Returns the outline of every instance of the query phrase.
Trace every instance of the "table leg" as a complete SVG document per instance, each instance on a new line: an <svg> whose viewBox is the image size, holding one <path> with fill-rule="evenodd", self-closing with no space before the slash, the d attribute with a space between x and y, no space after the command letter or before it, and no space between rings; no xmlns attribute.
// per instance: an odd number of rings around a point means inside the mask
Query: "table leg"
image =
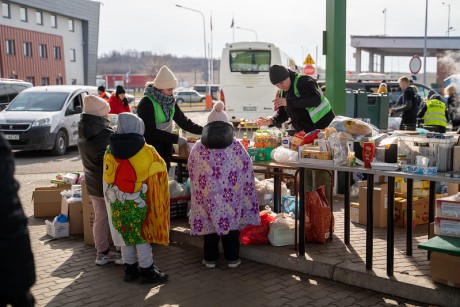
<svg viewBox="0 0 460 307"><path fill-rule="evenodd" d="M344 228L345 244L350 244L350 182L351 177L349 172L345 172L345 177L344 198L344 224L345 222Z"/></svg>
<svg viewBox="0 0 460 307"><path fill-rule="evenodd" d="M434 221L435 213L436 193L436 182L434 181L430 181L429 184L429 214L428 233L428 237L432 236L431 231L431 225ZM427 254L427 259L430 260L431 253L429 250Z"/></svg>
<svg viewBox="0 0 460 307"><path fill-rule="evenodd" d="M299 255L304 257L305 253L305 186L304 188L305 180L304 178L305 174L305 170L304 168L300 168L299 189Z"/></svg>
<svg viewBox="0 0 460 307"><path fill-rule="evenodd" d="M366 234L366 270L372 270L373 246L373 197L374 179L374 175L367 175L367 211Z"/></svg>
<svg viewBox="0 0 460 307"><path fill-rule="evenodd" d="M281 180L279 175L276 174L274 176L274 210L276 213L280 213L281 211ZM275 168L273 170L275 174L281 172L283 171L279 168Z"/></svg>
<svg viewBox="0 0 460 307"><path fill-rule="evenodd" d="M412 256L412 247L413 225L413 179L408 178L407 181L407 205L406 218L407 222L406 225L407 229L406 238L406 255L411 256Z"/></svg>
<svg viewBox="0 0 460 307"><path fill-rule="evenodd" d="M387 276L393 276L394 268L394 197L395 177L388 177L388 191L387 198L388 196L387 227Z"/></svg>
<svg viewBox="0 0 460 307"><path fill-rule="evenodd" d="M184 182L183 181L183 166L181 162L177 162L176 164L177 164L176 169L178 181L180 183Z"/></svg>

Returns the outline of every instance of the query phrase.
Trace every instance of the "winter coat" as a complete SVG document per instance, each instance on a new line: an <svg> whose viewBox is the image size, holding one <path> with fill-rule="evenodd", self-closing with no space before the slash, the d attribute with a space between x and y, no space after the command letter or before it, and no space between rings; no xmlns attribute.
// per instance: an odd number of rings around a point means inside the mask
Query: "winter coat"
<svg viewBox="0 0 460 307"><path fill-rule="evenodd" d="M406 126L415 128L417 117L418 107L415 102L415 92L413 88L409 86L404 91L399 98L394 110L395 113L402 112L402 117L400 127L401 130Z"/></svg>
<svg viewBox="0 0 460 307"><path fill-rule="evenodd" d="M111 134L110 139L110 144L104 157L104 172L103 176L104 196L108 212L110 229L113 241L116 246L136 245L146 243L156 243L164 245L169 245L170 213L170 204L168 180L168 175L165 163L153 146L147 145L141 135L133 133L126 134Z"/></svg>
<svg viewBox="0 0 460 307"><path fill-rule="evenodd" d="M103 197L102 175L103 171L103 159L106 148L109 144L109 137L114 132L109 125L109 121L102 117L84 113L82 113L81 118L78 124L78 133L79 137L78 142L78 147L84 168L85 180L88 194L92 196Z"/></svg>
<svg viewBox="0 0 460 307"><path fill-rule="evenodd" d="M300 94L300 98L295 95L294 84L296 73L290 71L291 86L288 91L283 93L283 97L286 98L287 106L280 107L277 112L272 118L274 122L274 125L280 124L286 121L290 118L292 125L297 132L302 131L309 132L318 129L325 129L335 117L333 110L331 110L326 114L315 124L312 121L307 108L320 106L321 100L321 96L318 90L318 85L315 80L308 76L301 76L298 81L297 88Z"/></svg>
<svg viewBox="0 0 460 307"><path fill-rule="evenodd" d="M144 137L147 143L153 146L165 161L169 169L171 159L173 152L173 144L178 144L178 135L157 128L154 114L155 112L153 104L148 97L143 97L140 101L137 110L138 116L144 121L145 127ZM186 116L176 103L172 120L181 128L186 131L199 135L202 134L203 127L195 123L186 117Z"/></svg>
<svg viewBox="0 0 460 307"><path fill-rule="evenodd" d="M22 295L30 290L36 279L34 259L31 248L29 234L27 226L27 219L24 213L18 194L19 185L14 177L14 160L9 143L4 138L2 133L0 133L0 199L1 199L0 212L0 298L6 296L12 297Z"/></svg>
<svg viewBox="0 0 460 307"><path fill-rule="evenodd" d="M234 230L240 230L247 225L260 225L259 206L256 193L252 161L240 142L233 135L233 128L230 124L221 122L212 122L204 127L202 138L192 148L188 161L191 195L191 207L189 221L191 235L204 235L214 233L225 235ZM227 125L224 129L222 125Z"/></svg>
<svg viewBox="0 0 460 307"><path fill-rule="evenodd" d="M129 105L124 106L126 105L125 104L124 100L121 100L116 94L112 94L109 99L108 101L110 106L110 114L119 114L125 112L131 112Z"/></svg>

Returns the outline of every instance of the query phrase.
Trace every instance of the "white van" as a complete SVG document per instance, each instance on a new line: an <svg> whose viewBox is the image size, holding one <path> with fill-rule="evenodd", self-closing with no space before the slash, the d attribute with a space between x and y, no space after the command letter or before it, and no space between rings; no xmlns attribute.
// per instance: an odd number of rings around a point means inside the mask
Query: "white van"
<svg viewBox="0 0 460 307"><path fill-rule="evenodd" d="M13 149L22 150L50 150L53 155L62 155L66 153L68 146L77 146L78 134L78 124L83 105L83 97L89 94L98 95L96 87L86 86L55 85L51 86L32 87L23 91L9 104L7 108L0 113L0 128L6 138L10 143Z"/></svg>

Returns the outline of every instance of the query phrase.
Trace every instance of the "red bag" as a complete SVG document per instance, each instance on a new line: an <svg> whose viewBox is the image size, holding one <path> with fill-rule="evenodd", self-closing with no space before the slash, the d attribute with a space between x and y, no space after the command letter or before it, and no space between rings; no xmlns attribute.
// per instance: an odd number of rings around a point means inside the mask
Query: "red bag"
<svg viewBox="0 0 460 307"><path fill-rule="evenodd" d="M261 225L249 225L242 229L240 233L240 242L243 244L266 244L270 241L268 240L269 224L274 221L275 221L275 217L267 211L260 212Z"/></svg>
<svg viewBox="0 0 460 307"><path fill-rule="evenodd" d="M311 192L305 192L305 238L306 242L310 242L325 243L328 238L332 235L330 232L331 224L332 222L332 232L334 227L334 218L325 193L325 186L321 185L319 188Z"/></svg>

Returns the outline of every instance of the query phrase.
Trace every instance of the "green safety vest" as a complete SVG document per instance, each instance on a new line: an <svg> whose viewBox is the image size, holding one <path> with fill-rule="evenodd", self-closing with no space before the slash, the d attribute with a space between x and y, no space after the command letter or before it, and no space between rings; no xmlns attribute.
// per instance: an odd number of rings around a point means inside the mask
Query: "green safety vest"
<svg viewBox="0 0 460 307"><path fill-rule="evenodd" d="M446 105L445 103L437 99L433 99L431 100L427 100L426 103L427 109L423 117L424 123L424 125L431 126L435 125L438 126L446 127L447 125L447 120L445 115Z"/></svg>
<svg viewBox="0 0 460 307"><path fill-rule="evenodd" d="M313 107L307 108L308 111L310 115L311 119L314 124L316 123L322 118L330 111L332 110L332 108L329 101L328 100L324 95L324 94L319 86L317 88L318 91L321 95L321 102L317 107ZM298 80L301 76L297 74L295 77L294 84L294 92L297 97L300 97L300 93L297 87ZM283 92L284 91L280 90L280 97L282 97Z"/></svg>
<svg viewBox="0 0 460 307"><path fill-rule="evenodd" d="M166 117L160 104L153 98L148 95L143 96L146 97L152 102L154 109L155 123L158 124L166 123L167 121ZM175 108L172 108L170 112L170 119L172 119L174 115L175 111Z"/></svg>

